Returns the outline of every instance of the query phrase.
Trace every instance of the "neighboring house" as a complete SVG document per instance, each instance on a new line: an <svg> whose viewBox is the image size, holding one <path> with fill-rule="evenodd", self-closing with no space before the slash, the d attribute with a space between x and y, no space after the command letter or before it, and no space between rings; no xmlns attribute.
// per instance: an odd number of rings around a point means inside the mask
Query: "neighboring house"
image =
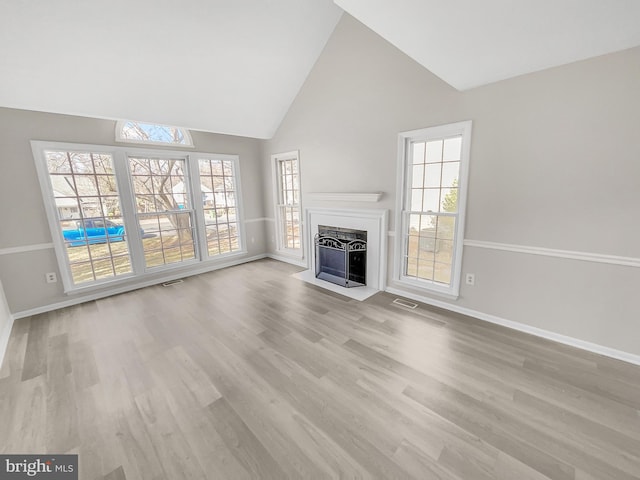
<svg viewBox="0 0 640 480"><path fill-rule="evenodd" d="M220 205L224 205L226 202L224 192L214 192L209 188L202 184L200 187L203 194L203 202L205 207L214 207L215 204ZM172 192L174 199L180 208L184 208L186 202L185 197L185 186L183 182L179 182L173 187Z"/></svg>
<svg viewBox="0 0 640 480"><path fill-rule="evenodd" d="M85 197L95 194L96 188L89 178L76 176L75 186L70 176L59 175L50 176L55 198L55 202L60 220L69 220L81 218L80 212L80 208L82 208L82 216L86 218L89 217L101 216L101 208L98 200L94 201ZM82 197L79 203L77 199L78 195Z"/></svg>

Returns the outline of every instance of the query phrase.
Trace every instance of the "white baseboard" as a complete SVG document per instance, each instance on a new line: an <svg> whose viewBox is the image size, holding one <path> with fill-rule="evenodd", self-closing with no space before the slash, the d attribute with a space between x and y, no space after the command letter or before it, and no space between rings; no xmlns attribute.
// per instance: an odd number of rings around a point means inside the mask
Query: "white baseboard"
<svg viewBox="0 0 640 480"><path fill-rule="evenodd" d="M9 316L7 325L5 325L4 329L0 333L0 369L2 368L3 360L5 357L12 328L14 321L14 316Z"/></svg>
<svg viewBox="0 0 640 480"><path fill-rule="evenodd" d="M142 288L181 278L185 278L196 275L262 259L267 257L266 253L254 256L235 259L196 269L191 270L187 272L182 271L151 280L143 282L93 293L88 295L76 296L68 300L14 313L12 318L18 319L27 317L71 306Z"/></svg>
<svg viewBox="0 0 640 480"><path fill-rule="evenodd" d="M265 255L266 257L279 261L295 265L304 268L309 268L305 259L290 257L274 253L270 253Z"/></svg>
<svg viewBox="0 0 640 480"><path fill-rule="evenodd" d="M387 287L386 292L465 315L478 319L550 340L594 353L620 360L636 365L640 365L640 355L638 355L604 346L528 325L456 305L424 296L409 293L393 287Z"/></svg>

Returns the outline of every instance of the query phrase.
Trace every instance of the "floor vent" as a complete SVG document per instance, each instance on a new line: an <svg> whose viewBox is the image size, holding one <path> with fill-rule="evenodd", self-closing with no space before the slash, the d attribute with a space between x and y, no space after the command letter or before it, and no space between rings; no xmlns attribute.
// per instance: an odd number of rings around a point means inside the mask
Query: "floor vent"
<svg viewBox="0 0 640 480"><path fill-rule="evenodd" d="M402 299L398 298L396 298L392 303L406 308L413 309L417 308L418 304Z"/></svg>
<svg viewBox="0 0 640 480"><path fill-rule="evenodd" d="M181 279L175 279L177 280L173 280L162 283L162 286L166 287L181 283L183 283L183 280Z"/></svg>

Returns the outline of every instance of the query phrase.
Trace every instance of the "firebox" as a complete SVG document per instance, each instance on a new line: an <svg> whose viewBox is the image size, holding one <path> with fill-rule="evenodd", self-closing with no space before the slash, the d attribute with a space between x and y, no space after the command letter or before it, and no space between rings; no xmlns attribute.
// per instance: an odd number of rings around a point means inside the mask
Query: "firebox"
<svg viewBox="0 0 640 480"><path fill-rule="evenodd" d="M366 266L367 232L365 231L336 227L319 225L318 232L315 236L315 274L316 278L331 282L348 288L366 285Z"/></svg>

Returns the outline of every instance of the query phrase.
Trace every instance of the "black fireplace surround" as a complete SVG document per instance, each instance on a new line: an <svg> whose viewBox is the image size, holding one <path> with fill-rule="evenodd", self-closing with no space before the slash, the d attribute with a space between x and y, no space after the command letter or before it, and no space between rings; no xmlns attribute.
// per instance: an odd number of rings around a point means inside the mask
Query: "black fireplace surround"
<svg viewBox="0 0 640 480"><path fill-rule="evenodd" d="M367 231L320 225L315 236L315 277L348 288L366 285L366 265Z"/></svg>

